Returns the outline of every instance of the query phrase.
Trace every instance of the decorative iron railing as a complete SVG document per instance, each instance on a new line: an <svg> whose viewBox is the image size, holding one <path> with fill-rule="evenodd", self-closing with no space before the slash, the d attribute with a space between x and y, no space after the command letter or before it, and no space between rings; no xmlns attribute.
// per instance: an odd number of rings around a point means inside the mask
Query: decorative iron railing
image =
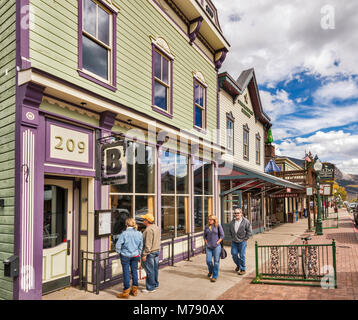
<svg viewBox="0 0 358 320"><path fill-rule="evenodd" d="M336 263L336 245L334 239L331 244L313 244L291 245L259 245L255 242L255 252L256 276L252 283L279 284L319 286L333 288L337 288Z"/></svg>

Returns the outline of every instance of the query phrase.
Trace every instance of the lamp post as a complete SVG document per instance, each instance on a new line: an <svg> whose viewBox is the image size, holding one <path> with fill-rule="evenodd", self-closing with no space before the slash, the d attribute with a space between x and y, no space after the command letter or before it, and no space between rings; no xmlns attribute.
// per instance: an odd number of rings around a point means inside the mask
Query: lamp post
<svg viewBox="0 0 358 320"><path fill-rule="evenodd" d="M322 166L323 166L319 159L317 158L314 164L314 169L316 173L317 191L317 220L315 233L318 235L323 235L321 211L321 207L320 188L320 171L322 170Z"/></svg>

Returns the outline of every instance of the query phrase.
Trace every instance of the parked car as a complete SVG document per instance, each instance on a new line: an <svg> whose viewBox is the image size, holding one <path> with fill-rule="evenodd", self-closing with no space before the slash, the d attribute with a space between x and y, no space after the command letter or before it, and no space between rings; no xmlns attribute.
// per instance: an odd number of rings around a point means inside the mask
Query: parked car
<svg viewBox="0 0 358 320"><path fill-rule="evenodd" d="M358 208L357 205L353 211L355 225L358 227Z"/></svg>

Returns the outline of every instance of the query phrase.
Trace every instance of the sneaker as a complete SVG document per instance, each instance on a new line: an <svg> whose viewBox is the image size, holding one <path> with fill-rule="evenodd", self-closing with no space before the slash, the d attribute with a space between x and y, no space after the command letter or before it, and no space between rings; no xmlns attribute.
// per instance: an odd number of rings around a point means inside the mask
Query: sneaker
<svg viewBox="0 0 358 320"><path fill-rule="evenodd" d="M238 267L236 267L235 272L239 272L240 270L240 268Z"/></svg>
<svg viewBox="0 0 358 320"><path fill-rule="evenodd" d="M244 270L239 270L241 271L237 274L242 275L246 274L246 271Z"/></svg>
<svg viewBox="0 0 358 320"><path fill-rule="evenodd" d="M211 278L211 282L216 282L217 279L215 278Z"/></svg>
<svg viewBox="0 0 358 320"><path fill-rule="evenodd" d="M209 279L212 275L212 273L208 273L208 274Z"/></svg>
<svg viewBox="0 0 358 320"><path fill-rule="evenodd" d="M144 289L140 292L145 293L149 293L157 291L155 290L157 289L150 290Z"/></svg>

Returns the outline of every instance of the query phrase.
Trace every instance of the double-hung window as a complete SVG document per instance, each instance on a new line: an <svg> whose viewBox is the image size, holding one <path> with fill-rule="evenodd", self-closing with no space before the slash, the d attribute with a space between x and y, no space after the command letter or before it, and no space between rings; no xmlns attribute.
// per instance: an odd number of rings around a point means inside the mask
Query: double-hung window
<svg viewBox="0 0 358 320"><path fill-rule="evenodd" d="M226 119L226 146L228 151L232 153L233 153L234 149L234 119L232 115L232 113L228 113Z"/></svg>
<svg viewBox="0 0 358 320"><path fill-rule="evenodd" d="M206 87L196 79L194 79L194 127L200 129L205 130L206 128Z"/></svg>
<svg viewBox="0 0 358 320"><path fill-rule="evenodd" d="M171 104L172 98L172 60L158 49L153 46L153 106L156 111L163 111L160 112L170 116L172 113L172 108Z"/></svg>
<svg viewBox="0 0 358 320"><path fill-rule="evenodd" d="M115 53L116 13L104 5L100 1L90 0L81 0L78 5L82 5L79 40L80 53L79 62L79 71L80 75L106 87L114 91L116 83L115 62Z"/></svg>
<svg viewBox="0 0 358 320"><path fill-rule="evenodd" d="M260 158L261 160L261 138L259 134L260 133L256 134L256 164L260 164L261 163Z"/></svg>
<svg viewBox="0 0 358 320"><path fill-rule="evenodd" d="M243 128L243 157L245 160L249 160L249 127L246 125L244 125Z"/></svg>

